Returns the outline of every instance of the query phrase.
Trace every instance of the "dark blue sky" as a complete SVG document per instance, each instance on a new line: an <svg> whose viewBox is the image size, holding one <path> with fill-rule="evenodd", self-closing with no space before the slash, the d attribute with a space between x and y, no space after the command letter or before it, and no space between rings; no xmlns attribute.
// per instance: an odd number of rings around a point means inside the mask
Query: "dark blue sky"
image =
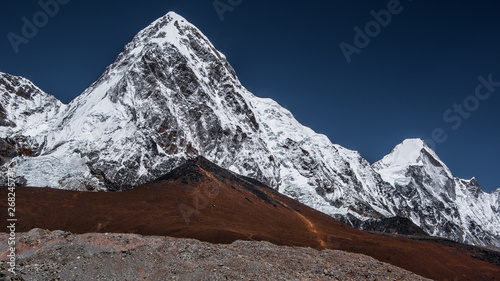
<svg viewBox="0 0 500 281"><path fill-rule="evenodd" d="M300 122L329 137L333 142L358 151L372 163L380 159L405 138L431 139L434 130L448 138L433 138L443 143L435 145L437 153L457 177L466 178L476 177L486 192L500 187L500 109L500 87L479 88L480 99L475 96L479 76L500 82L500 4L496 1L445 1L401 0L398 7L395 0L374 1L268 1L244 0L231 11L224 13L224 21L220 20L212 1L172 1L166 0L120 1L71 0L43 25L43 17L38 18L42 26L26 44L20 44L17 55L7 36L10 32L22 36L23 16L32 22L35 14L43 9L35 1L3 1L0 5L0 71L28 78L45 91L68 103L98 78L136 33L169 11L175 11L197 26L229 60L244 85L257 96L273 98L291 111ZM373 38L352 54L348 63L339 46L342 41L354 47L355 27L364 30L368 23ZM377 30L370 12L389 8L394 12L388 25ZM224 4L238 1L219 0ZM462 110L454 108L455 104L462 105ZM489 90L495 90L487 97Z"/></svg>

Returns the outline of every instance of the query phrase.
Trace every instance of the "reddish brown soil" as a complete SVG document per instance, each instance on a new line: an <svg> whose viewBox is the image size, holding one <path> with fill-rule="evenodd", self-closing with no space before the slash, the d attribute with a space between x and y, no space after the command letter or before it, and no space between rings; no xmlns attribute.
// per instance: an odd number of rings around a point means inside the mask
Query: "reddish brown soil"
<svg viewBox="0 0 500 281"><path fill-rule="evenodd" d="M276 192L253 180L235 175L199 159L177 169L162 179L129 191L108 193L75 192L41 188L16 188L18 231L28 231L34 228L69 231L75 233L101 232L130 233L192 238L215 243L230 243L236 240L265 240L278 245L303 246L319 249L329 248L364 254L432 279L441 280L500 280L500 268L469 256L466 250L430 242L376 235L363 232L344 225L330 217ZM0 207L7 211L7 188L0 188ZM6 221L6 212L1 212L0 221Z"/></svg>

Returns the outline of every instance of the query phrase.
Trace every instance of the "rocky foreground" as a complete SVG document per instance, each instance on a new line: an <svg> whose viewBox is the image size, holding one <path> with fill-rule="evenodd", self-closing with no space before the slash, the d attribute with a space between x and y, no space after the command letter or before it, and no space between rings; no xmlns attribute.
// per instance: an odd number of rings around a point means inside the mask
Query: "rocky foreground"
<svg viewBox="0 0 500 281"><path fill-rule="evenodd" d="M18 234L18 244L17 279L13 279L8 275L6 259L7 251L7 233L0 234L0 255L3 280L173 280L428 280L410 272L364 255L334 250L326 250L320 251L309 248L277 246L268 242L244 241L237 241L231 244L215 244L188 239L154 236L150 237L132 234L88 234L76 235L68 232L34 229L26 233Z"/></svg>

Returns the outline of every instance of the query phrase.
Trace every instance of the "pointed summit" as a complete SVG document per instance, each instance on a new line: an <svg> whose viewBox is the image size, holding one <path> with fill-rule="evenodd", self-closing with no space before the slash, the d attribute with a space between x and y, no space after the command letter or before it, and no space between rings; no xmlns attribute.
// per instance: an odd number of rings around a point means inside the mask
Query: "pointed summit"
<svg viewBox="0 0 500 281"><path fill-rule="evenodd" d="M44 92L27 79L0 72L0 106L0 137L3 138L16 134L22 134L30 136L34 136L47 129L58 115L66 106L59 101L55 97Z"/></svg>
<svg viewBox="0 0 500 281"><path fill-rule="evenodd" d="M392 165L397 165L418 164L420 161L422 151L426 148L425 142L420 139L405 139L402 143L398 145L392 150L390 154L384 157L380 162L383 166Z"/></svg>
<svg viewBox="0 0 500 281"><path fill-rule="evenodd" d="M173 11L171 11L159 18L153 22L147 27L142 30L146 30L150 28L155 26L168 24L177 21L181 24L187 24L192 25L185 18Z"/></svg>
<svg viewBox="0 0 500 281"><path fill-rule="evenodd" d="M372 167L381 174L384 180L390 183L400 185L405 185L409 183L410 177L407 172L410 167L421 167L431 169L433 173L444 176L448 178L453 178L451 172L445 164L440 159L434 151L421 139L416 138L414 139L406 139L392 150L391 153L383 157L383 159L373 164Z"/></svg>
<svg viewBox="0 0 500 281"><path fill-rule="evenodd" d="M407 139L398 145L387 155L381 160L373 164L373 168L379 171L390 168L413 166L421 166L428 162L432 163L432 166L441 167L448 176L453 177L447 166L443 163L434 151L422 140L418 138L413 139Z"/></svg>
<svg viewBox="0 0 500 281"><path fill-rule="evenodd" d="M164 16L156 20L148 26L139 32L134 38L131 43L138 41L148 41L158 43L165 42L169 42L173 44L178 44L181 37L187 36L186 31L190 31L194 33L201 33L197 28L181 16L174 12L169 12Z"/></svg>

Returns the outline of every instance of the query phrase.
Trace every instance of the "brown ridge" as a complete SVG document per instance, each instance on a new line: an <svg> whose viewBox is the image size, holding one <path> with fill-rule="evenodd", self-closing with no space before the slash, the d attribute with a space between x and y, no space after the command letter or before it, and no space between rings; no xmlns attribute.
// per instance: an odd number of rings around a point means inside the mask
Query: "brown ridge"
<svg viewBox="0 0 500 281"><path fill-rule="evenodd" d="M83 192L59 190L44 188L16 188L16 199L17 231L28 231L34 228L69 231L75 233L103 232L134 233L145 235L158 235L197 239L214 243L230 243L236 240L265 240L278 245L301 246L323 249L327 248L365 254L411 271L422 276L438 280L500 280L500 268L492 264L473 258L465 248L452 247L431 242L376 235L360 231L347 226L330 217L281 194L252 179L242 177L220 168L202 158L188 162L155 182L125 192ZM2 209L0 220L7 221L7 188L0 188L0 205Z"/></svg>

